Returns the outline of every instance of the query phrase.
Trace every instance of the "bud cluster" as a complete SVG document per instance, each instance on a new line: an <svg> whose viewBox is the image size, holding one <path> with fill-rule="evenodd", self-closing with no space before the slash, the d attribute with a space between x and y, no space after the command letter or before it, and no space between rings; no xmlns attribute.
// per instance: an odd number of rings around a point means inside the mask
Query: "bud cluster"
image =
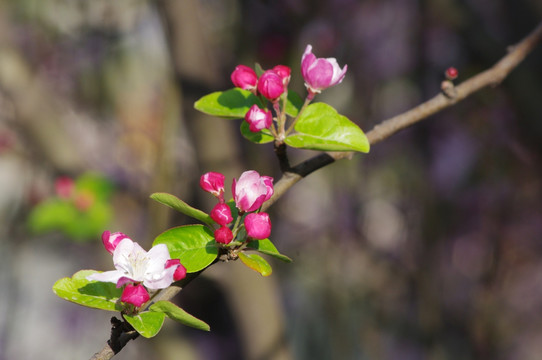
<svg viewBox="0 0 542 360"><path fill-rule="evenodd" d="M246 240L260 240L269 237L271 230L271 222L268 214L263 212L257 212L264 202L270 199L274 192L273 183L273 179L268 176L262 176L257 172L253 170L243 172L238 179L233 179L232 190L234 203L238 213L237 220L230 229L230 225L233 221L232 210L228 204L224 201L225 177L223 174L212 172L207 173L201 176L200 181L200 185L202 189L212 194L218 199L218 203L214 206L210 213L211 218L216 222L219 227L214 231L215 240L219 243L226 245L231 243L235 237L239 234L239 230L244 227L246 234ZM244 217L243 225L240 225L240 220L247 212L248 214Z"/></svg>
<svg viewBox="0 0 542 360"><path fill-rule="evenodd" d="M276 140L282 141L292 129L297 117L287 130L285 126L286 116L284 111L292 69L284 65L278 65L269 70L264 71L258 78L256 71L246 65L238 65L230 76L235 87L250 91L254 94L271 102L272 108L275 112L274 118L271 111L256 104L249 109L244 118L248 125L251 132L258 132L268 128ZM338 84L344 79L347 68L346 64L342 69L335 58L317 58L312 52L312 45L307 45L301 60L301 70L308 93L302 110L321 91ZM280 99L284 101L281 108Z"/></svg>

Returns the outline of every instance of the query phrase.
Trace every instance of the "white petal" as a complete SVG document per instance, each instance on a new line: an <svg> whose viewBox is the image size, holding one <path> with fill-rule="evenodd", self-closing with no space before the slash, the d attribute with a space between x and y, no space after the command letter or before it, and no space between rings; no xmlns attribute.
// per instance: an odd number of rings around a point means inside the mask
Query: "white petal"
<svg viewBox="0 0 542 360"><path fill-rule="evenodd" d="M113 271L109 271L98 273L97 273L87 276L87 280L94 281L108 282L117 283L118 279L123 276L123 273L117 270L111 270Z"/></svg>
<svg viewBox="0 0 542 360"><path fill-rule="evenodd" d="M171 285L174 280L173 275L177 267L173 265L172 267L165 269L160 273L157 272L148 277L143 283L148 289L162 289L166 288Z"/></svg>

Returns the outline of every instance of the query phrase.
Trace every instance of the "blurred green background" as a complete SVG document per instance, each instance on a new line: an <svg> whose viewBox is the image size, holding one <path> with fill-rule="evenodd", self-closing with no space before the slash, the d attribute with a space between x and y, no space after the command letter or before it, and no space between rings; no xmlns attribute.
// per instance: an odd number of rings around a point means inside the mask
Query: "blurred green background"
<svg viewBox="0 0 542 360"><path fill-rule="evenodd" d="M154 238L169 227L191 221L148 199L151 192L167 191L208 212L214 200L198 187L199 175L210 170L227 174L227 186L247 168L277 178L281 177L271 144L256 147L238 134L240 122L210 118L193 110L193 102L207 93L232 87L228 76L236 65L260 63L265 69L281 63L292 67L292 88L305 95L299 65L306 44L312 44L317 57L335 57L349 68L344 82L316 98L329 103L367 131L382 120L403 112L438 93L445 68L456 66L460 82L493 65L515 43L532 31L542 17L540 0L316 0L179 0L0 0L0 359L86 359L102 348L109 335L111 313L79 307L55 297L50 288L56 280L84 268L112 270L111 256L101 247L100 231L122 231L148 249ZM234 262L214 266L180 293L181 306L211 324L211 334L168 323L156 339L137 339L115 357L119 359L248 359L388 359L392 360L539 359L542 351L542 107L542 51L540 46L498 87L485 90L373 147L370 153L332 164L298 183L271 210L274 243L295 262L287 265L272 260L274 274L267 279ZM67 177L76 181L79 196L61 198L56 184ZM309 151L290 151L294 164L312 155Z"/></svg>

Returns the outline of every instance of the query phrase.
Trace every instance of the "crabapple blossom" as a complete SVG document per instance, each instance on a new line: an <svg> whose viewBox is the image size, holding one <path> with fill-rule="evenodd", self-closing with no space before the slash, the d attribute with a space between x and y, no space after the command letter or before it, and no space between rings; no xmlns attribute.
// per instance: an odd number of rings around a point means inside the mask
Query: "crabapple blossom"
<svg viewBox="0 0 542 360"><path fill-rule="evenodd" d="M243 172L238 180L234 179L232 186L232 191L237 208L243 212L249 212L257 210L260 206L272 196L274 192L273 185L273 179L268 176L260 176L259 173L253 170Z"/></svg>
<svg viewBox="0 0 542 360"><path fill-rule="evenodd" d="M153 247L147 252L138 244L127 237L121 240L113 251L113 260L116 270L93 274L87 277L88 280L95 280L105 282L113 282L119 287L127 283L142 283L147 289L162 289L167 287L174 281L173 277L176 267L173 266L166 268L166 263L170 258L169 252L165 244L160 244Z"/></svg>
<svg viewBox="0 0 542 360"><path fill-rule="evenodd" d="M260 108L254 104L245 115L245 120L249 125L249 130L253 132L258 132L262 130L262 129L266 129L270 127L273 121L271 112L269 110Z"/></svg>
<svg viewBox="0 0 542 360"><path fill-rule="evenodd" d="M221 226L220 228L214 231L214 234L216 242L224 244L229 244L233 239L233 235L232 230L225 226Z"/></svg>
<svg viewBox="0 0 542 360"><path fill-rule="evenodd" d="M224 187L225 177L223 174L215 172L209 172L204 174L200 178L200 187L204 190L221 199L223 195L224 191Z"/></svg>
<svg viewBox="0 0 542 360"><path fill-rule="evenodd" d="M253 69L247 66L243 65L238 65L232 73L231 75L231 79L234 85L235 86L245 90L252 90L256 89L258 79L257 75Z"/></svg>
<svg viewBox="0 0 542 360"><path fill-rule="evenodd" d="M129 303L137 307L140 307L150 299L149 293L147 291L141 284L127 284L122 293L121 297L121 301L125 303Z"/></svg>
<svg viewBox="0 0 542 360"><path fill-rule="evenodd" d="M230 207L227 204L223 203L219 203L214 206L210 213L211 218L217 223L222 226L226 225L233 221L233 217L232 216Z"/></svg>
<svg viewBox="0 0 542 360"><path fill-rule="evenodd" d="M265 239L269 237L271 233L271 222L268 214L263 212L261 213L251 213L246 216L244 220L244 223L248 238L254 238L252 239L260 240Z"/></svg>
<svg viewBox="0 0 542 360"><path fill-rule="evenodd" d="M128 236L120 232L111 233L110 231L104 231L102 234L102 241L104 245L104 246L109 253L112 254L119 243L119 242L125 238L128 238Z"/></svg>
<svg viewBox="0 0 542 360"><path fill-rule="evenodd" d="M260 77L257 87L259 93L269 100L273 102L277 101L280 96L284 93L285 88L282 75L273 70L266 70Z"/></svg>
<svg viewBox="0 0 542 360"><path fill-rule="evenodd" d="M312 98L316 94L327 88L335 85L341 82L343 79L347 70L347 64L341 69L335 58L317 58L312 52L312 46L308 44L302 58L301 65L301 69L305 84L309 92L309 97Z"/></svg>

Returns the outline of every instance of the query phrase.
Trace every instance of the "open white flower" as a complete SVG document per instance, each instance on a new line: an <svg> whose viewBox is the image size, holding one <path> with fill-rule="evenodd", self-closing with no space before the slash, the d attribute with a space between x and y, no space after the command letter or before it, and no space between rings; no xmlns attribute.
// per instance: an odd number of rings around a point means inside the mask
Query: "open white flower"
<svg viewBox="0 0 542 360"><path fill-rule="evenodd" d="M162 289L168 287L174 281L173 276L176 270L176 266L166 268L166 262L170 259L170 255L166 245L162 244L156 245L147 252L138 244L128 238L124 238L117 246L113 253L113 260L116 270L93 274L87 277L88 280L95 280L105 282L113 282L119 287L127 283L142 283L147 289Z"/></svg>

